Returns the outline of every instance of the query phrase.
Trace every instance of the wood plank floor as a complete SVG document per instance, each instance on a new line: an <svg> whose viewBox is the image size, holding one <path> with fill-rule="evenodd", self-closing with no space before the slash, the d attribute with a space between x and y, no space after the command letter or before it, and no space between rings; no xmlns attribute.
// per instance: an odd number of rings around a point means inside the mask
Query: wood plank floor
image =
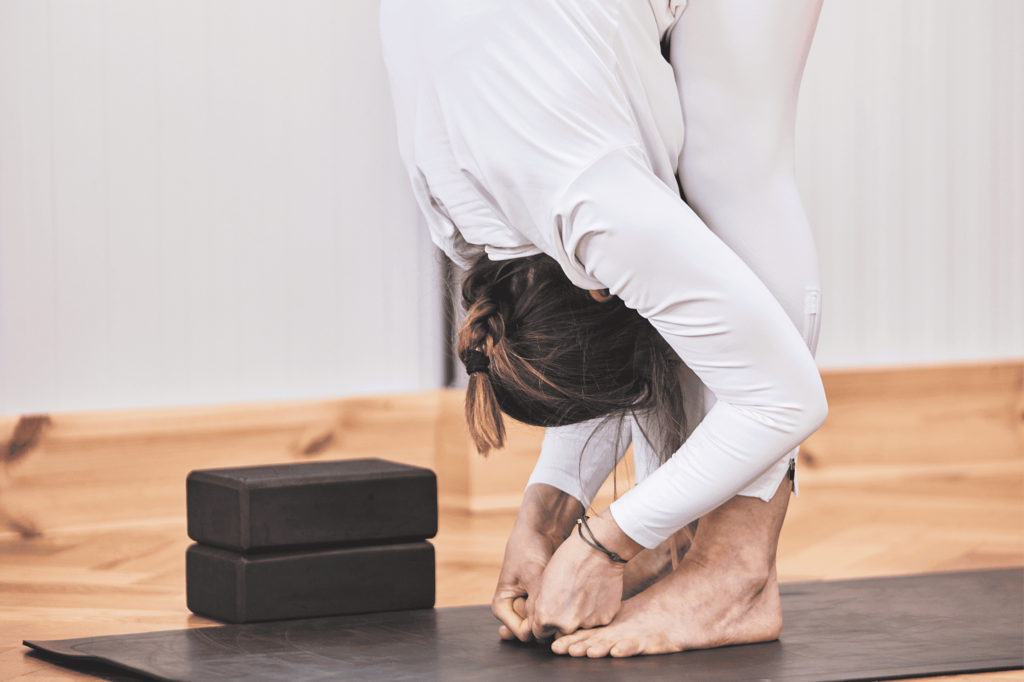
<svg viewBox="0 0 1024 682"><path fill-rule="evenodd" d="M12 471L0 497L6 511L32 519L44 533L38 538L24 539L12 532L0 532L0 680L79 680L95 678L62 669L26 655L22 638L56 639L210 625L184 608L184 553L188 543L184 514L184 477L193 468L292 461L302 456L295 448L316 434L307 421L297 420L291 429L213 433L183 439L173 427L116 435L75 425L73 418ZM826 579L1024 565L1024 463L1019 442L1001 433L991 445L972 443L972 452L931 463L916 455L907 461L879 463L868 452L863 461L842 461L833 466L804 466L800 473L801 498L793 501L779 547L780 580ZM472 513L443 512L437 537L438 607L489 602L514 512ZM347 443L320 453L316 457L375 455L429 466L431 454L414 424L433 402L423 396L423 408L391 415L388 437L370 438L354 426ZM1022 671L931 679L986 681L1024 679ZM876 409L891 421L895 407L881 399ZM832 414L843 420L842 400L832 400ZM859 401L859 414L872 408Z"/></svg>

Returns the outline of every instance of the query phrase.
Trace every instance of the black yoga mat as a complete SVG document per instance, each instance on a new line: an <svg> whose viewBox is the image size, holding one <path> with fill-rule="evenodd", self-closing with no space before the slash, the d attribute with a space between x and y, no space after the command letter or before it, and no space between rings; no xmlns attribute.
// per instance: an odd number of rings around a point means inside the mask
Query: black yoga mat
<svg viewBox="0 0 1024 682"><path fill-rule="evenodd" d="M746 681L830 682L889 679L1024 668L1024 569L1009 569L841 581L793 583L781 586L785 625L780 641L631 659L574 659L556 656L542 645L501 642L496 636L496 623L487 606L447 608L53 641L24 642L29 646L57 656L60 663L73 667L76 661L102 661L161 680L207 682L226 680L309 682L325 680L384 681L425 680L477 682L487 680L574 681L619 680L719 682Z"/></svg>

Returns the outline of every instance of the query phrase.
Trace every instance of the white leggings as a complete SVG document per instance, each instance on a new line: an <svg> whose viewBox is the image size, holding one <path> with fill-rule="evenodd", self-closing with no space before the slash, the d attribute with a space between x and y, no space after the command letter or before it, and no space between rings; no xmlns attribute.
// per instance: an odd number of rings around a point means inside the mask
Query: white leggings
<svg viewBox="0 0 1024 682"><path fill-rule="evenodd" d="M813 354L820 322L820 283L813 240L797 190L794 173L794 130L798 88L822 0L691 0L672 31L670 52L686 126L686 141L679 165L679 179L687 202L695 216L670 209L668 221L698 223L697 218L734 253L773 296ZM658 426L625 420L622 433L594 433L595 423L548 429L540 457L530 483L549 483L588 504L629 443L633 441L637 483L645 480L642 494L627 495L613 504L612 512L623 531L648 548L737 493L770 500L797 450L764 464L736 461L737 471L730 476L712 475L684 464L685 452L679 452L659 475L653 475L659 463L640 434ZM623 297L631 295L629 276L604 256L620 247L612 235L581 236L577 249L589 271ZM718 398L689 371L684 383L688 393L687 415L691 429L712 411ZM628 163L611 160L584 179L593 186L602 185L602 171L617 181L605 195L630 191ZM784 430L805 437L824 416L821 411L804 425ZM716 443L721 466L730 468L729 456L743 450ZM627 201L634 207L646 197L640 179ZM699 496L681 480L687 476L704 486ZM711 371L751 369L744 359L741 366L715 368ZM664 304L644 295L649 310ZM745 415L764 426L765 414ZM690 494L694 504L681 503L677 496ZM645 301L631 300L630 304L643 311ZM650 193L647 203L660 203L656 193ZM593 210L615 214L606 204ZM690 287L709 284L696 278ZM708 450L708 443L692 443L696 447Z"/></svg>

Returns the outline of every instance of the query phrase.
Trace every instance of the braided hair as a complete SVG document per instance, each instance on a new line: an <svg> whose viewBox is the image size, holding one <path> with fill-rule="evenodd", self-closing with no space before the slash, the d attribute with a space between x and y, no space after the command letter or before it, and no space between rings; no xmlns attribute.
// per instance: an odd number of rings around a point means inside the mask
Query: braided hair
<svg viewBox="0 0 1024 682"><path fill-rule="evenodd" d="M554 260L545 254L494 262L482 253L470 268L462 282L462 303L467 313L459 332L458 354L470 374L466 400L466 419L472 439L481 454L503 447L505 435L503 414L524 423L543 427L567 425L601 417L616 417L650 411L658 418L659 434L645 434L664 462L681 445L686 433L679 373L681 361L649 322L616 298L600 303L586 291L572 284Z"/></svg>
<svg viewBox="0 0 1024 682"><path fill-rule="evenodd" d="M458 353L469 375L466 405L466 419L470 433L479 452L486 455L490 449L501 449L504 444L505 431L500 409L490 378L491 366L501 363L503 359L491 360L506 350L502 342L504 335L504 323L495 303L488 298L480 298L468 307L466 318L459 334Z"/></svg>

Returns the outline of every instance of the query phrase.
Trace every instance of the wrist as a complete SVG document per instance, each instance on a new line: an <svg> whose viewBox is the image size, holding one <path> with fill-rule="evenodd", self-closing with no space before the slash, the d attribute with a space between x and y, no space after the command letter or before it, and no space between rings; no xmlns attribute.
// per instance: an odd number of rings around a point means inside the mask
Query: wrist
<svg viewBox="0 0 1024 682"><path fill-rule="evenodd" d="M628 561L642 551L643 547L623 532L614 519L609 509L606 509L599 514L589 520L588 525L595 538L603 547Z"/></svg>
<svg viewBox="0 0 1024 682"><path fill-rule="evenodd" d="M577 520L584 512L583 506L575 497L548 484L536 483L526 489L516 522L517 526L524 524L535 532L555 539L559 543L571 533Z"/></svg>

